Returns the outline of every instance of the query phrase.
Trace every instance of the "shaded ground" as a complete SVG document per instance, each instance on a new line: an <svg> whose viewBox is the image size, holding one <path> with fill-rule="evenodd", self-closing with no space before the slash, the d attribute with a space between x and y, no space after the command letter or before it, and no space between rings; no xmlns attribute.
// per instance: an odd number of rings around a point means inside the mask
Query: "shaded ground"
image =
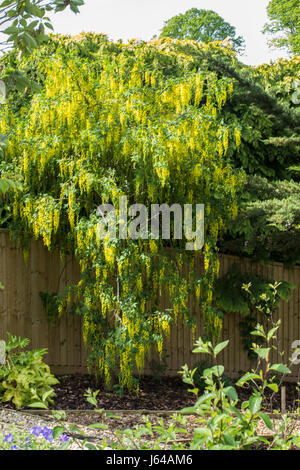
<svg viewBox="0 0 300 470"><path fill-rule="evenodd" d="M97 396L98 408L111 409L138 410L142 409L157 410L179 410L184 407L193 405L195 400L192 394L187 391L187 387L179 377L164 378L159 382L147 377L141 380L139 395L111 393L105 392L103 383L97 384L93 378L87 375L75 375L59 377L60 383L54 388L57 395L55 402L55 409L94 409L86 400L84 394L89 387L93 390L101 390Z"/></svg>
<svg viewBox="0 0 300 470"><path fill-rule="evenodd" d="M181 377L164 377L159 381L155 380L151 377L146 377L140 380L140 391L138 396L126 393L122 395L118 393L109 393L105 391L102 383L97 384L94 378L88 375L69 375L59 377L60 383L54 387L56 394L55 404L51 409L70 410L84 410L93 409L93 406L87 402L84 396L88 388L99 391L97 398L98 403L98 408L109 410L179 410L188 406L192 406L195 402L195 396L188 391L188 386L182 382ZM296 384L286 383L286 410L290 411L294 410L300 406L300 401L298 404L298 393L296 389ZM277 410L281 411L281 397L280 393L276 394L272 397L273 394L271 390L267 395L264 405L264 410L270 412ZM250 390L240 389L238 391L241 401L249 399ZM0 409L14 409L13 405L0 402Z"/></svg>

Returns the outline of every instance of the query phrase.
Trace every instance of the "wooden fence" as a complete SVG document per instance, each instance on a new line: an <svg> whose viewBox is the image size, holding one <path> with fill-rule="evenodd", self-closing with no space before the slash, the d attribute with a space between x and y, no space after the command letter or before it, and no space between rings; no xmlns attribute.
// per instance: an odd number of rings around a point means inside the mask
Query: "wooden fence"
<svg viewBox="0 0 300 470"><path fill-rule="evenodd" d="M56 325L49 324L42 306L39 292L55 293L79 278L79 270L75 260L69 260L67 264L61 261L57 253L50 252L38 242L32 241L28 260L25 262L22 250L16 247L5 230L0 230L0 281L6 288L0 292L0 339L4 339L7 331L19 336L31 338L32 348L49 348L46 360L56 374L82 373L86 372L86 351L82 339L80 318L69 314L62 317ZM248 259L225 255L220 258L220 275L225 274L233 263L239 264L241 270L260 274L269 279L289 281L296 285L289 302L282 302L275 317L281 318L280 341L282 349L287 353L287 358L292 355L292 343L300 338L300 267L289 269L278 263L265 264L253 263ZM235 314L227 314L224 319L223 338L230 339L230 344L220 358L228 375L235 376L252 366L242 346L239 326L240 316ZM185 362L191 366L200 358L192 353L193 343L191 332L179 321L172 329L166 352L166 374L175 376ZM190 298L190 306L199 316L199 325L196 332L196 339L201 333L201 318L195 299ZM292 367L291 380L298 380L300 365ZM169 304L167 296L162 296L162 307L169 308ZM152 374L153 369L148 360L145 373ZM273 359L280 362L280 358L274 353ZM198 269L202 269L199 262ZM154 353L153 360L157 359Z"/></svg>

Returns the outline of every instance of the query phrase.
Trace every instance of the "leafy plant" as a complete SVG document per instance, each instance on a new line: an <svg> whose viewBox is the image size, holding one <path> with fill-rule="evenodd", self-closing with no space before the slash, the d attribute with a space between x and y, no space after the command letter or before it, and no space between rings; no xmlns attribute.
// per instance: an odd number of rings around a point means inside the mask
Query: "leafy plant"
<svg viewBox="0 0 300 470"><path fill-rule="evenodd" d="M285 375L290 373L290 369L285 364L272 364L269 360L273 342L277 343L277 332L280 326L280 321L269 331L265 332L264 327L258 323L251 335L263 338L267 347L261 347L253 342L253 349L258 359L258 368L246 373L238 381L235 386L226 386L221 377L225 368L217 363L217 355L228 345L228 341L218 344L214 347L210 342L205 342L200 338L196 343L196 347L193 352L209 355L216 365L203 371L203 379L206 385L204 393L197 400L194 406L182 410L183 414L196 413L198 417L197 422L199 426L194 432L191 448L195 450L249 450L263 446L268 449L276 449L287 450L295 443L299 442L299 437L293 434L294 429L289 420L283 416L277 430L268 414L263 411L263 401L265 392L269 387L274 393L278 393L278 385L276 379L277 374ZM198 389L195 385L194 379L195 369L191 371L185 365L182 372L184 381L194 387L190 390L198 397ZM242 387L246 385L251 386L253 391L249 399L238 406L239 399L237 387ZM258 431L261 421L274 434L268 439L260 435Z"/></svg>
<svg viewBox="0 0 300 470"><path fill-rule="evenodd" d="M259 275L252 273L242 273L235 263L225 275L215 281L214 299L217 306L222 312L231 313L238 313L242 315L242 319L240 323L240 330L242 341L244 348L248 353L249 358L252 359L256 357L252 350L252 340L250 335L257 323L258 314L263 314L262 320L269 319L274 314L282 300L287 301L289 300L291 292L295 287L293 284L287 281L277 282L268 280Z"/></svg>
<svg viewBox="0 0 300 470"><path fill-rule="evenodd" d="M212 363L207 360L202 360L198 362L197 362L194 367L196 369L193 378L195 386L199 389L200 392L203 392L205 388L205 378L204 380L205 375L204 374L205 370L209 369L214 366L213 365ZM232 379L223 373L222 376L222 380L226 386L230 386L233 385Z"/></svg>
<svg viewBox="0 0 300 470"><path fill-rule="evenodd" d="M19 349L23 349L28 346L29 340L25 338L19 338L7 332L8 339L6 343L6 364L0 367L0 399L4 402L11 401L17 408L26 407L45 408L54 403L53 399L55 394L52 386L59 382L50 372L49 366L45 364L42 360L47 351L46 349L19 351Z"/></svg>
<svg viewBox="0 0 300 470"><path fill-rule="evenodd" d="M144 418L144 424L134 428L120 431L115 430L111 432L112 439L109 443L105 438L101 444L88 443L88 436L83 437L80 443L82 447L88 450L120 449L151 450L160 450L165 449L180 450L255 450L263 448L267 450L288 450L293 446L300 447L300 435L295 432L295 428L299 413L292 416L282 415L275 425L272 417L262 409L266 390L270 389L274 394L278 393L279 387L277 380L279 374L282 380L285 375L290 373L290 369L283 363L272 364L270 360L271 349L276 348L278 340L277 336L280 325L278 321L269 331L265 331L262 325L258 324L252 333L253 338L261 337L265 343L264 347L253 344L253 349L258 359L257 368L242 375L235 385L225 383L223 379L224 367L218 364L218 355L229 345L229 340L214 345L199 338L195 345L194 353L207 354L213 366L205 369L201 377L205 384L205 391L199 397L199 390L195 383L196 369L190 370L186 364L180 372L183 376L183 381L192 387L190 390L197 398L194 406L183 409L180 414L176 414L171 417L171 421L167 425L162 418L157 425L153 425L148 418ZM253 389L249 399L240 403L238 389L246 386ZM192 435L188 437L186 415L196 415ZM85 396L93 399L89 402L97 406L96 395L89 390ZM72 428L59 426L56 431L58 436L61 433L69 433ZM265 437L260 430L263 423L270 433L270 437ZM88 428L100 428L107 429L107 425L99 423Z"/></svg>
<svg viewBox="0 0 300 470"><path fill-rule="evenodd" d="M265 393L269 389L275 394L279 392L279 387L285 376L291 372L288 366L283 363L272 364L271 359L271 353L272 349L278 350L278 331L280 327L280 321L274 323L271 311L270 316L272 323L271 328L267 331L259 322L251 333L254 340L252 347L257 359L257 367L242 375L235 384L226 384L223 379L224 367L218 363L218 355L229 345L229 340L214 345L209 341L205 341L200 337L196 343L193 352L208 355L210 367L204 368L201 378L205 384L205 391L199 397L199 389L195 382L196 368L190 370L186 364L180 372L183 376L183 381L191 386L190 390L197 398L195 405L182 410L180 415L175 414L168 426L162 418L158 425L153 426L147 417L144 425L122 431L113 431L113 440L109 443L105 440L100 444L90 444L86 438L82 445L90 450L105 449L109 445L109 449L148 449L199 450L251 450L263 448L267 450L288 450L293 446L300 447L300 435L295 432L295 428L299 415L299 411L290 416L282 415L275 425L271 416L263 410ZM196 414L195 427L190 439L182 439L182 435L188 433L185 415ZM238 389L246 386L252 390L250 397L241 403L239 399ZM276 296L276 285L273 285L273 294L269 299L266 293L265 302L272 305ZM262 436L261 427L262 423L270 432L270 437ZM261 338L265 344L258 345L256 339ZM96 406L97 402L93 400L89 401ZM278 376L282 377L278 385ZM87 396L93 396L89 390ZM65 428L61 428L60 432L65 432Z"/></svg>

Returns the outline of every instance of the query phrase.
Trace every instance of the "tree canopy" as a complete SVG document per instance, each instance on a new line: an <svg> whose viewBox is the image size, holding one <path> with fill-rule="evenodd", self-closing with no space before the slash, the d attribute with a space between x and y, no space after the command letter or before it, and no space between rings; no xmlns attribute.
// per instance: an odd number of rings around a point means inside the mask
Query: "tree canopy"
<svg viewBox="0 0 300 470"><path fill-rule="evenodd" d="M244 39L240 36L236 36L236 29L215 12L211 10L208 10L192 8L185 13L177 15L166 21L161 33L160 37L167 37L179 39L189 39L207 43L217 41L223 41L227 39L229 45L231 43L235 50L240 51L244 49Z"/></svg>
<svg viewBox="0 0 300 470"><path fill-rule="evenodd" d="M291 54L298 55L300 54L300 4L299 0L271 0L267 8L267 11L270 22L265 25L264 32L274 37L270 42L270 44L276 47L287 49Z"/></svg>

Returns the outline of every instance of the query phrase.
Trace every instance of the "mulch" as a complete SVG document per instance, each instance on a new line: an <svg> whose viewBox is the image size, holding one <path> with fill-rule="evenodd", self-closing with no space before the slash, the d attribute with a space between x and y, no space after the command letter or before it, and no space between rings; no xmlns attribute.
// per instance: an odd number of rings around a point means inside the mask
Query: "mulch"
<svg viewBox="0 0 300 470"><path fill-rule="evenodd" d="M195 401L194 396L188 391L187 387L179 377L165 377L160 381L154 380L150 377L146 377L140 380L139 395L127 393L121 395L116 392L106 392L103 383L97 383L93 377L86 375L73 375L59 378L60 384L55 386L56 397L54 408L67 410L76 409L80 410L85 409L93 409L93 406L87 402L84 395L89 387L94 391L99 390L97 397L98 408L110 410L140 410L144 409L151 410L178 410L186 406L192 406Z"/></svg>
<svg viewBox="0 0 300 470"><path fill-rule="evenodd" d="M195 402L195 396L188 391L189 386L183 383L181 377L163 377L159 380L155 380L151 377L145 377L140 380L139 396L127 392L122 395L119 393L105 391L104 384L96 382L94 377L87 375L81 375L77 374L58 377L60 383L55 386L56 397L54 406L50 409L65 410L92 410L94 407L86 401L85 394L88 388L94 390L99 390L97 397L97 404L98 408L108 410L180 410L185 407L193 406ZM293 411L300 406L298 393L296 388L296 384L286 383L286 411ZM273 393L270 390L263 405L264 410L267 412L281 411L281 400L280 393L276 394L272 397ZM239 389L238 391L241 401L248 400L250 393L250 389ZM14 409L14 406L9 403L0 403L0 409Z"/></svg>

